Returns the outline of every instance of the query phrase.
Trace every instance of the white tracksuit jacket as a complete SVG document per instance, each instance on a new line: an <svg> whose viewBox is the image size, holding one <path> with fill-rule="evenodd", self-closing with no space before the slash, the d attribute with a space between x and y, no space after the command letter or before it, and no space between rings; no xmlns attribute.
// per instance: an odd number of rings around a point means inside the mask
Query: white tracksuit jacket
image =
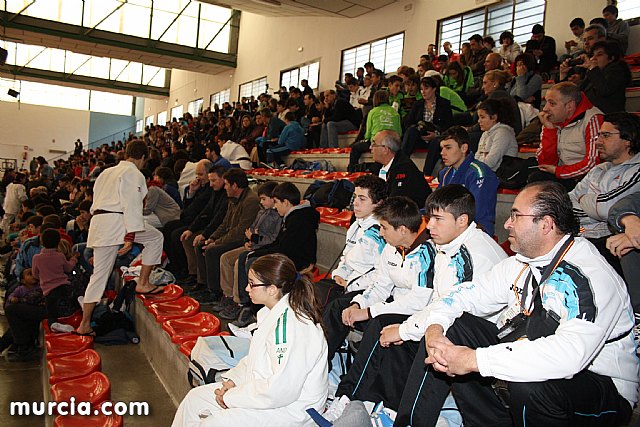
<svg viewBox="0 0 640 427"><path fill-rule="evenodd" d="M363 294L355 296L352 301L358 303L361 308L369 308L372 317L384 314L403 314L410 315L422 309L430 302L433 292L433 264L435 253L433 245L429 241L425 240L405 255L397 248L387 244L384 248L372 278L372 282ZM384 302L392 295L394 299L391 303ZM424 239L424 232L417 237Z"/></svg>
<svg viewBox="0 0 640 427"><path fill-rule="evenodd" d="M371 279L375 270L375 267L381 255L383 249L386 243L379 233L379 222L371 215L366 218L356 220L349 228L346 234L346 244L337 267L332 273L332 277L339 276L346 280L348 284L346 291L348 292L366 289L371 283Z"/></svg>
<svg viewBox="0 0 640 427"><path fill-rule="evenodd" d="M639 361L631 329L634 325L633 314L625 284L590 242L583 238L576 238L573 245L555 271L542 286L542 302L545 309L554 311L561 319L555 334L532 341L526 339L477 349L476 356L480 374L513 382L533 382L569 378L586 368L595 373L611 377L620 394L633 405L637 402L640 377ZM425 325L438 324L447 330L455 320L465 312L482 317L500 311L498 327L519 311L519 302L516 298L516 290L520 299L529 267L538 282L541 276L540 268L547 266L568 237L564 237L548 254L532 259L517 255L506 259L473 281L460 284L447 296L428 306ZM532 293L529 289L524 306L530 307ZM605 341L622 336L622 339L605 345ZM514 284L521 271L519 280Z"/></svg>
<svg viewBox="0 0 640 427"><path fill-rule="evenodd" d="M231 418L224 418L232 425L295 426L314 425L305 409L314 408L320 412L325 403L328 392L327 344L322 328L305 319L299 319L290 307L288 294L280 300L262 321L253 336L248 355L240 361L238 365L223 375L224 379L231 379L237 385L224 395L224 401L231 412L236 408L242 408L234 422ZM249 410L255 410L251 421L246 417ZM260 419L259 423L255 425L255 419Z"/></svg>
<svg viewBox="0 0 640 427"><path fill-rule="evenodd" d="M629 194L640 191L640 152L628 160L618 165L613 165L610 161L600 164L593 168L576 186L570 193L575 215L579 218L581 225L585 230L581 236L589 238L598 238L612 234L608 228L607 221L609 210L619 199Z"/></svg>
<svg viewBox="0 0 640 427"><path fill-rule="evenodd" d="M449 294L455 286L463 282L470 281L489 270L498 263L507 258L507 256L500 246L485 232L477 228L474 221L462 234L448 244L436 246L433 302ZM424 335L426 328L427 312L423 310L414 314L399 326L400 337L405 341L411 340L420 341Z"/></svg>

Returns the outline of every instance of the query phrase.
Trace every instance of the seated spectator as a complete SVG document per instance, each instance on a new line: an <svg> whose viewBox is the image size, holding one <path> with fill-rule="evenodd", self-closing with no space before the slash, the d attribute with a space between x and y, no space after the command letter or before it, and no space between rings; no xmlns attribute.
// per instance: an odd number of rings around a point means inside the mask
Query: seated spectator
<svg viewBox="0 0 640 427"><path fill-rule="evenodd" d="M636 327L634 333L637 345L640 338L639 324L640 326L640 288L637 281L640 274L640 192L636 192L619 199L609 210L608 221L612 228L619 233L607 239L606 246L613 256L619 257L634 313Z"/></svg>
<svg viewBox="0 0 640 427"><path fill-rule="evenodd" d="M510 64L514 63L516 59L521 53L521 48L519 44L515 42L513 33L509 31L504 31L500 36L499 41L500 43L500 47L498 51L504 62Z"/></svg>
<svg viewBox="0 0 640 427"><path fill-rule="evenodd" d="M403 138L402 147L402 151L409 157L416 148L430 148L437 145L439 140L438 135L452 125L453 118L451 107L451 103L440 96L438 83L433 77L423 77L421 80L421 93L423 98L423 102L415 102L411 111L404 119L404 124L406 131ZM432 150L429 150L425 164L425 171L430 172L437 161L437 154L433 155Z"/></svg>
<svg viewBox="0 0 640 427"><path fill-rule="evenodd" d="M261 162L266 162L266 149L277 144L278 139L284 128L286 126L284 122L274 116L270 109L266 108L260 109L260 114L263 126L267 129L264 130L263 136L256 138L256 145L258 156Z"/></svg>
<svg viewBox="0 0 640 427"><path fill-rule="evenodd" d="M477 228L474 222L474 200L470 192L460 185L450 185L437 190L428 197L426 204L429 219L427 225L436 254L433 263L433 275L429 277L426 286L434 290L428 303L447 295L463 282L479 277L506 258L506 254L493 239ZM406 312L379 315L372 319L366 329L354 362L347 374L341 381L336 392L336 397L346 396L350 399L377 402L383 400L386 407L397 410L409 375L409 367L413 362L426 329L427 306L409 316Z"/></svg>
<svg viewBox="0 0 640 427"><path fill-rule="evenodd" d="M487 55L492 52L484 46L482 36L478 34L474 34L469 39L470 54L468 60L469 62L461 64L471 68L474 78L480 78L485 72L484 63Z"/></svg>
<svg viewBox="0 0 640 427"><path fill-rule="evenodd" d="M494 236L498 181L496 174L485 164L474 158L474 154L469 151L469 137L467 132L464 128L456 126L451 128L442 135L441 143L444 168L440 172L438 178L438 188L451 184L460 184L467 188L473 195L476 202L475 221L490 236Z"/></svg>
<svg viewBox="0 0 640 427"><path fill-rule="evenodd" d="M516 77L512 80L509 93L513 97L518 101L531 104L538 110L541 105L541 99L542 79L540 75L535 72L536 63L535 58L531 55L526 53L518 56L515 61Z"/></svg>
<svg viewBox="0 0 640 427"><path fill-rule="evenodd" d="M588 70L584 79L580 84L580 88L586 95L594 106L606 113L624 111L626 106L626 88L632 79L630 70L621 53L617 44L613 42L597 42L592 47L592 54L590 59L585 56L580 57L585 61L577 66Z"/></svg>
<svg viewBox="0 0 640 427"><path fill-rule="evenodd" d="M579 180L598 163L595 146L602 121L602 112L590 102L574 83L562 82L551 87L545 94L546 102L544 109L538 115L543 126L540 146L537 153L539 172L533 172L529 177L529 181L544 180L558 180L569 190L573 189Z"/></svg>
<svg viewBox="0 0 640 427"><path fill-rule="evenodd" d="M180 217L180 207L171 196L158 186L154 185L150 185L145 199L143 210L143 217L148 224L158 229L163 228L165 224L171 221L177 221Z"/></svg>
<svg viewBox="0 0 640 427"><path fill-rule="evenodd" d="M357 130L360 124L362 118L358 112L344 99L338 98L334 90L327 90L324 94L325 98L324 102L326 107L320 138L320 147L325 148L329 147L338 148L338 133Z"/></svg>
<svg viewBox="0 0 640 427"><path fill-rule="evenodd" d="M41 252L33 257L32 268L32 275L39 281L40 287L44 296L48 320L51 330L55 332L73 332L75 327L65 324L58 323L59 313L58 307L60 300L68 297L70 291L68 274L71 273L77 262L79 254L76 254L68 260L63 253L58 252L58 246L60 242L60 235L56 229L45 229L40 236L42 247Z"/></svg>
<svg viewBox="0 0 640 427"><path fill-rule="evenodd" d="M640 118L630 113L621 112L604 115L596 146L602 163L591 169L569 194L574 207L574 213L580 221L581 229L581 236L588 238L621 274L620 265L618 259L610 256L605 244L605 239L611 234L607 222L609 209L619 199L640 190Z"/></svg>
<svg viewBox="0 0 640 427"><path fill-rule="evenodd" d="M385 130L374 135L371 145L371 149L373 160L382 165L378 176L387 182L388 196L405 196L413 200L419 206L423 205L431 190L424 178L424 176L410 158L400 150L401 139L399 134L395 131Z"/></svg>
<svg viewBox="0 0 640 427"><path fill-rule="evenodd" d="M275 202L275 208L283 220L283 225L275 241L256 250L250 255L253 259L249 260L247 267L259 257L267 254L282 253L293 261L297 270L301 271L316 264L317 238L316 232L319 224L319 214L306 200L302 202L300 192L294 184L286 182L278 185L273 191L272 196Z"/></svg>
<svg viewBox="0 0 640 427"><path fill-rule="evenodd" d="M555 39L549 36L545 35L545 31L543 26L539 24L535 24L532 28L532 35L530 40L526 44L525 52L531 54L536 58L538 66L538 71L541 73L549 73L557 64L556 46Z"/></svg>
<svg viewBox="0 0 640 427"><path fill-rule="evenodd" d="M585 31L585 23L582 18L576 17L569 23L571 31L575 38L572 40L565 41L566 56L564 55L560 57L560 62L564 62L567 57L574 58L584 52L584 42L583 38Z"/></svg>
<svg viewBox="0 0 640 427"><path fill-rule="evenodd" d="M12 224L20 210L21 203L27 199L26 189L24 183L26 178L24 174L18 173L15 177L13 182L12 182L7 185L3 205L4 215L2 220L1 228L5 239L10 230L10 225Z"/></svg>
<svg viewBox="0 0 640 427"><path fill-rule="evenodd" d="M228 160L232 167L240 168L244 170L248 170L252 168L252 163L250 159L250 155L248 153L242 145L229 139L226 143L224 143L220 149L220 153L222 157Z"/></svg>
<svg viewBox="0 0 640 427"><path fill-rule="evenodd" d="M180 404L171 427L191 426L202 422L227 426L236 425L265 425L298 426L311 424L307 409L322 410L328 393L327 366L326 358L327 346L321 321L321 315L314 301L313 283L310 277L298 274L292 261L279 253L258 259L249 272L249 283L247 290L254 304L264 304L263 318L251 341L248 355L235 367L224 373L222 382L201 386L190 391Z"/></svg>
<svg viewBox="0 0 640 427"><path fill-rule="evenodd" d="M80 203L78 209L79 213L73 221L73 226L68 232L74 244L85 242L87 241L89 227L92 215L90 214L91 202L89 201L84 201Z"/></svg>
<svg viewBox="0 0 640 427"><path fill-rule="evenodd" d="M495 51L496 46L495 45L495 40L490 36L486 36L484 37L483 38L483 46L491 52Z"/></svg>
<svg viewBox="0 0 640 427"><path fill-rule="evenodd" d="M443 81L445 85L455 91L464 99L468 89L472 87L474 83L473 73L469 67L462 68L461 64L457 61L450 62L444 71Z"/></svg>
<svg viewBox="0 0 640 427"><path fill-rule="evenodd" d="M251 308L249 296L245 289L247 285L247 256L253 251L274 242L281 228L282 219L275 209L275 201L272 196L273 190L279 184L274 181L268 181L258 186L257 191L261 207L250 227L245 230L245 242L243 246L224 253L220 258L220 283L225 299L232 299L234 304L229 303L227 307L220 312L220 316L226 319L233 320L233 324L239 327L244 327L256 321Z"/></svg>
<svg viewBox="0 0 640 427"><path fill-rule="evenodd" d="M266 151L267 157L267 162L272 162L274 167L279 167L284 164L282 157L288 155L291 151L300 150L305 146L305 140L304 131L300 124L295 119L295 114L292 112L287 112L284 117L285 127L279 137L277 144L269 147Z"/></svg>
<svg viewBox="0 0 640 427"><path fill-rule="evenodd" d="M402 77L398 76L391 76L388 80L388 85L389 99L388 103L399 113L401 117L404 117L408 112L404 110L403 105L404 94L402 91L403 86L403 82Z"/></svg>
<svg viewBox="0 0 640 427"><path fill-rule="evenodd" d="M552 419L563 425L587 425L597 416L597 425L623 425L629 422L633 406L637 402L640 371L630 330L633 326L630 303L621 278L617 276L587 240L571 237L577 230L577 222L570 208L571 203L564 187L548 182L529 185L517 195L506 224L512 249L518 254L499 263L488 272L458 286L446 296L430 305L423 324L426 330L411 368L395 422L399 425L435 425L444 401L451 390L466 425L513 425L515 419L518 425L546 425ZM507 320L520 319L516 326ZM505 391L497 393L492 384Z"/></svg>
<svg viewBox="0 0 640 427"><path fill-rule="evenodd" d="M447 41L445 41L442 46L444 51L447 55L449 58L449 63L456 61L457 63L459 55L454 52L453 53L451 42Z"/></svg>
<svg viewBox="0 0 640 427"><path fill-rule="evenodd" d="M327 332L328 352L328 361L332 360L336 351L340 348L352 327L365 331L370 320L385 314L412 314L420 310L428 304L433 291L432 283L435 251L428 241L429 236L426 225L417 205L411 200L405 197L389 197L379 203L372 213L380 225L380 234L386 241L366 290L348 292L329 303L324 310L323 320ZM391 296L393 301L387 302Z"/></svg>
<svg viewBox="0 0 640 427"><path fill-rule="evenodd" d="M623 57L626 53L628 48L628 42L630 31L629 25L625 20L618 18L618 8L614 5L607 5L602 11L603 17L607 22L607 38L618 43Z"/></svg>
<svg viewBox="0 0 640 427"><path fill-rule="evenodd" d="M467 108L465 103L461 96L456 92L448 87L444 85L441 74L434 70L431 70L425 73L425 77L429 77L433 78L438 86L438 90L440 97L444 98L450 102L452 111L455 112L466 112Z"/></svg>
<svg viewBox="0 0 640 427"><path fill-rule="evenodd" d="M505 111L506 107L501 100L493 99L487 99L479 104L477 111L478 115L478 123L483 133L481 137L475 157L478 161L482 162L495 172L499 168L503 158L506 155L514 157L518 156L518 146L513 128L505 123Z"/></svg>
<svg viewBox="0 0 640 427"><path fill-rule="evenodd" d="M570 81L578 84L586 75L587 68L577 66L588 61L592 54L594 45L598 42L607 40L607 33L606 28L601 25L591 24L584 31L582 37L584 44L584 51L580 53L570 62L571 58L567 58L560 64L559 71L560 71L559 78L560 81Z"/></svg>
<svg viewBox="0 0 640 427"><path fill-rule="evenodd" d="M471 55L472 55L470 43L468 42L464 42L461 46L459 55L458 60L463 67L469 66L471 61Z"/></svg>
<svg viewBox="0 0 640 427"><path fill-rule="evenodd" d="M207 144L205 152L205 158L211 162L213 167L221 166L226 170L231 168L232 166L228 159L222 157L221 152L220 143L212 142Z"/></svg>
<svg viewBox="0 0 640 427"><path fill-rule="evenodd" d="M350 94L349 98L349 102L353 108L359 109L363 106L359 103L360 95L360 91L361 87L360 87L356 78L352 78L345 82Z"/></svg>
<svg viewBox="0 0 640 427"><path fill-rule="evenodd" d="M41 320L47 317L47 313L42 292L38 280L33 276L31 267L23 270L19 276L20 284L7 298L7 303L5 307L5 313L10 329L2 336L2 351L11 345L7 358L8 362L22 362L36 360L41 356L35 343L39 340Z"/></svg>
<svg viewBox="0 0 640 427"><path fill-rule="evenodd" d="M385 199L387 194L386 183L381 179L372 175L363 175L354 181L355 188L353 205L355 221L351 225L346 234L346 242L337 267L331 273L331 278L347 292L359 291L367 288L375 274L375 267L385 245L385 241L380 234L380 225L373 213L376 207Z"/></svg>
<svg viewBox="0 0 640 427"><path fill-rule="evenodd" d="M250 188L246 174L242 170L233 168L227 171L222 177L224 188L227 198L227 206L222 222L209 233L207 228L193 240L197 264L198 282L206 284L206 290L196 298L202 304L212 304L221 301L223 295L220 285L220 256L228 251L242 246L244 242L244 232L254 220L259 209L259 199L255 192ZM214 310L221 311L225 306L214 306ZM222 299L223 303L228 301Z"/></svg>
<svg viewBox="0 0 640 427"><path fill-rule="evenodd" d="M312 94L306 94L303 100L305 107L305 113L301 120L301 124L305 130L307 137L307 142L306 144L307 148L312 148L319 147L322 121L322 113L316 107L316 97Z"/></svg>
<svg viewBox="0 0 640 427"><path fill-rule="evenodd" d="M153 179L161 184L161 188L176 202L181 209L184 207L183 202L178 189L178 185L173 172L170 168L166 167L159 167L155 169Z"/></svg>
<svg viewBox="0 0 640 427"><path fill-rule="evenodd" d="M233 140L245 148L246 152L250 152L255 144L255 141L257 137L261 136L262 132L262 127L258 125L254 122L249 114L243 114L240 119L240 126L238 126L233 136Z"/></svg>

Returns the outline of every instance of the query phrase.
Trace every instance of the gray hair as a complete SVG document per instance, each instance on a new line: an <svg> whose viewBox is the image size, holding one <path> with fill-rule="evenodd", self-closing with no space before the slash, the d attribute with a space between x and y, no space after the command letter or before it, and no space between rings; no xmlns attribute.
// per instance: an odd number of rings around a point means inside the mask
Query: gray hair
<svg viewBox="0 0 640 427"><path fill-rule="evenodd" d="M383 134L382 139L376 142L379 144L387 146L392 153L396 153L400 150L401 144L401 140L400 136L397 132L390 130L385 130Z"/></svg>
<svg viewBox="0 0 640 427"><path fill-rule="evenodd" d="M586 27L584 31L587 32L587 31L596 30L598 38L604 39L607 35L607 31L605 27L599 24L592 24L587 27Z"/></svg>
<svg viewBox="0 0 640 427"><path fill-rule="evenodd" d="M561 82L551 87L551 89L557 91L564 98L575 102L577 105L581 103L582 97L580 88L575 84L571 82Z"/></svg>
<svg viewBox="0 0 640 427"><path fill-rule="evenodd" d="M203 167L204 167L206 173L209 173L213 166L213 163L207 159L201 159L196 165L196 166L200 165Z"/></svg>

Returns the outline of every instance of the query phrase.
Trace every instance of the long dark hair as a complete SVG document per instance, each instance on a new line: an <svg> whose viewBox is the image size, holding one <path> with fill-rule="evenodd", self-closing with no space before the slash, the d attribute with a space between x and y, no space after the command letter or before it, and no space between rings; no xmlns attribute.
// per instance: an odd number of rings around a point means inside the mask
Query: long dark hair
<svg viewBox="0 0 640 427"><path fill-rule="evenodd" d="M314 284L310 276L306 272L298 273L294 264L289 258L282 254L277 253L263 256L259 258L252 264L251 269L257 278L263 283L272 285L282 290L283 295L289 294L289 304L297 317L301 320L304 318L309 320L316 324L322 325L322 311L316 297L314 289Z"/></svg>

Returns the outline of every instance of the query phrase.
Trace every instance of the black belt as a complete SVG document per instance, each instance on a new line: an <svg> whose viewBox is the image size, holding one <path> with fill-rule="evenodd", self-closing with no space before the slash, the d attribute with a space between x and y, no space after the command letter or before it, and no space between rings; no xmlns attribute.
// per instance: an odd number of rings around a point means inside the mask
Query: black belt
<svg viewBox="0 0 640 427"><path fill-rule="evenodd" d="M99 210L95 210L92 215L96 215L107 214L123 214L123 212L115 212L106 210L98 209Z"/></svg>

